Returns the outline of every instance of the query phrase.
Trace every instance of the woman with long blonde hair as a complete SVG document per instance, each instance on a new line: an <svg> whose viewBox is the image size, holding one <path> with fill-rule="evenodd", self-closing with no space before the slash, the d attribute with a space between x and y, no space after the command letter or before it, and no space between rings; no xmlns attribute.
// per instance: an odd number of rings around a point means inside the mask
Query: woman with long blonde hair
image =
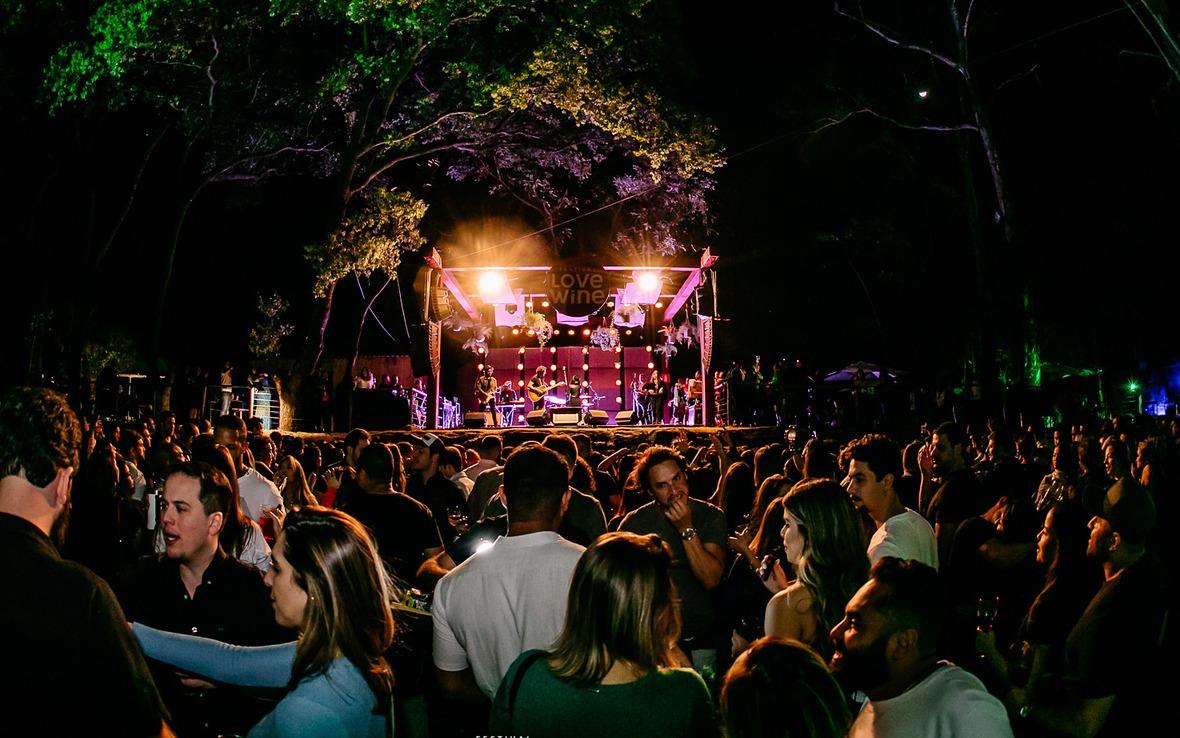
<svg viewBox="0 0 1180 738"><path fill-rule="evenodd" d="M318 505L317 500L309 484L307 477L301 464L293 455L287 454L280 457L276 464L274 482L278 488L283 499L285 509L290 510L311 505Z"/></svg>
<svg viewBox="0 0 1180 738"><path fill-rule="evenodd" d="M843 617L844 607L868 577L869 563L858 514L844 490L833 480L820 479L801 482L795 485L784 499L783 545L785 558L794 568L795 580L771 599L766 608L765 635L797 640L810 646L826 658L832 652L828 633Z"/></svg>
<svg viewBox="0 0 1180 738"><path fill-rule="evenodd" d="M220 682L250 687L287 688L286 696L249 733L250 738L293 735L320 737L384 738L388 735L393 676L384 656L395 634L386 575L371 537L357 520L339 511L310 507L288 513L273 550L274 561L266 576L278 625L300 629L299 639L292 643L261 647L241 647L187 635L168 633L134 623L133 630L146 654L155 659Z"/></svg>
<svg viewBox="0 0 1180 738"><path fill-rule="evenodd" d="M676 668L680 622L670 573L671 555L667 545L657 536L610 532L597 540L579 560L571 582L565 626L552 651L526 651L510 666L494 698L490 734L565 737L634 735L661 736L717 736L719 732L709 693L700 676L688 669Z"/></svg>

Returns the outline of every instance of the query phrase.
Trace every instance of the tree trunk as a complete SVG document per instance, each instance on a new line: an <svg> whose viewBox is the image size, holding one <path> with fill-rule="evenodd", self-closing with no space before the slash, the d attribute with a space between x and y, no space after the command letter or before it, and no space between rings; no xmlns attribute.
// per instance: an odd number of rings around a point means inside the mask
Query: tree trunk
<svg viewBox="0 0 1180 738"><path fill-rule="evenodd" d="M325 350L325 337L332 310L334 293L336 289L337 283L333 282L328 288L326 295L318 303L320 311L320 317L317 322L318 346L307 375L313 375L317 372Z"/></svg>
<svg viewBox="0 0 1180 738"><path fill-rule="evenodd" d="M355 376L356 363L359 355L360 345L367 316L371 310L376 301L393 280L386 275L385 280L377 290L373 291L367 300L365 305L361 313L354 343L354 347L349 366L349 376Z"/></svg>
<svg viewBox="0 0 1180 738"><path fill-rule="evenodd" d="M176 256L184 225L192 205L208 183L209 179L203 179L194 189L184 203L178 215L165 264L165 269L161 283L151 338L151 348L150 352L151 364L148 371L155 372L158 364L164 312Z"/></svg>

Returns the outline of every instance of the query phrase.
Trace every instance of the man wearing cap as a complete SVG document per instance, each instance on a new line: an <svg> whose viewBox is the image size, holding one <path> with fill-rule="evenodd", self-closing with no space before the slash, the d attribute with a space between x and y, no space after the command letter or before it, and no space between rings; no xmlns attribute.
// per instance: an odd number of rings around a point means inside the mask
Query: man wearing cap
<svg viewBox="0 0 1180 738"><path fill-rule="evenodd" d="M406 464L412 473L407 480L407 494L428 507L433 514L444 544L448 544L456 537L456 532L449 520L448 511L453 508L466 511L466 497L460 487L439 472L440 461L444 448L443 441L432 433L415 434L409 438L413 447Z"/></svg>
<svg viewBox="0 0 1180 738"><path fill-rule="evenodd" d="M1157 662L1165 610L1164 572L1160 561L1145 545L1156 519L1155 506L1149 494L1129 477L1117 481L1107 492L1102 504L1102 512L1091 519L1087 556L1101 564L1106 580L1067 637L1064 655L1065 698L1055 703L1028 702L1017 692L1012 707L1019 716L1040 726L1073 735L1148 735L1157 733L1155 722L1170 717L1158 702Z"/></svg>

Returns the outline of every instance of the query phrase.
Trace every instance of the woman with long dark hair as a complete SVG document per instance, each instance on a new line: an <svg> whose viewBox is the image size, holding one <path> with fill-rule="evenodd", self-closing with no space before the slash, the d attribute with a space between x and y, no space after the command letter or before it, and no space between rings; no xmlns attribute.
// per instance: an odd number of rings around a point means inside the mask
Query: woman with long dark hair
<svg viewBox="0 0 1180 738"><path fill-rule="evenodd" d="M728 531L732 533L748 518L754 506L755 498L754 472L746 462L734 462L727 467L717 483L716 490L708 502L720 508L725 513Z"/></svg>
<svg viewBox="0 0 1180 738"><path fill-rule="evenodd" d="M300 630L297 642L257 648L232 646L213 640L163 632L135 624L132 629L149 657L214 680L249 687L286 687L286 696L249 733L250 738L285 736L384 738L388 734L393 676L384 656L392 642L394 631L387 578L371 537L359 522L342 512L320 508L306 508L288 513L275 545L273 565L266 575L278 624Z"/></svg>
<svg viewBox="0 0 1180 738"><path fill-rule="evenodd" d="M848 496L838 484L829 480L811 480L797 483L784 498L783 546L785 559L794 567L795 580L772 598L766 608L765 635L799 640L826 657L832 652L828 633L843 617L844 607L868 577L869 564L859 516Z"/></svg>
<svg viewBox="0 0 1180 738"><path fill-rule="evenodd" d="M271 565L271 550L260 525L242 512L240 505L240 493L234 464L229 452L223 445L211 441L212 436L201 436L210 442L194 443L193 460L206 463L220 471L226 476L233 491L225 517L225 521L219 536L219 543L225 552L242 562L252 565L265 572Z"/></svg>
<svg viewBox="0 0 1180 738"><path fill-rule="evenodd" d="M572 577L565 628L552 651L527 651L512 664L500 685L493 705L490 734L567 737L635 735L654 736L718 736L718 729L707 686L695 672L675 667L680 622L670 573L670 549L655 535L610 532L591 545L579 561Z"/></svg>
<svg viewBox="0 0 1180 738"><path fill-rule="evenodd" d="M975 638L976 648L1002 683L1010 689L1016 703L1023 704L1029 692L1037 689L1042 677L1060 667L1065 639L1101 584L1101 574L1095 563L1086 556L1090 532L1088 525L1091 516L1078 502L1062 501L1051 507L1037 536L1036 562L1047 569L1044 587L1035 598L1018 630L1015 641L1006 656L993 630L979 630Z"/></svg>
<svg viewBox="0 0 1180 738"><path fill-rule="evenodd" d="M824 662L813 650L798 642L773 638L764 638L757 641L736 660L725 676L721 694L721 704L729 738L843 738L847 733L852 719L844 693Z"/></svg>

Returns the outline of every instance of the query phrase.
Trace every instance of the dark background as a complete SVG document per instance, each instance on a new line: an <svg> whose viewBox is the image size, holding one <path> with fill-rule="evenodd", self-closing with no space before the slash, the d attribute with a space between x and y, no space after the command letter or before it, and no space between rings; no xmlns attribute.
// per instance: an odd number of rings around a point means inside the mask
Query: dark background
<svg viewBox="0 0 1180 738"><path fill-rule="evenodd" d="M720 359L800 357L810 366L834 368L860 358L912 370L934 382L959 383L967 360L975 290L961 150L965 146L983 220L989 292L994 285L1000 328L1021 316L1011 308L1027 285L1029 325L1046 361L1104 368L1115 377L1178 360L1173 302L1180 180L1180 90L1139 23L1114 0L1047 7L980 2L972 34L972 74L985 99L1012 203L1013 245L1002 245L982 150L964 134L905 130L866 113L825 128L828 121L866 106L906 124L961 123L956 80L922 54L894 48L832 12L831 2L675 3L666 32L678 57L662 84L667 96L713 119L730 161L717 175L712 232L704 243L719 255ZM86 282L97 298L75 308L92 316L92 340L123 342L142 362L163 267L163 246L178 205L172 156L157 156L145 171L134 206L100 271L78 269L80 248L99 244L122 208L150 126L131 111L106 116L86 131L70 115L49 116L37 99L38 74L54 45L77 28L34 27L6 40L3 56L3 278L3 382L56 373L51 327ZM276 289L291 302L296 333L287 353L296 354L311 328L310 274L301 248L322 225L316 180L291 177L271 179L263 188L222 184L199 198L183 233L165 318L161 355L169 367L248 360L246 344L258 293ZM407 255L401 282L377 303L384 329L369 321L361 353L408 353L408 326L420 318L420 298L411 290L420 262ZM433 246L465 221L522 214L468 186L435 187L424 229ZM945 2L865 3L866 13L899 36L949 51ZM350 278L340 285L328 353L349 355L360 297Z"/></svg>

